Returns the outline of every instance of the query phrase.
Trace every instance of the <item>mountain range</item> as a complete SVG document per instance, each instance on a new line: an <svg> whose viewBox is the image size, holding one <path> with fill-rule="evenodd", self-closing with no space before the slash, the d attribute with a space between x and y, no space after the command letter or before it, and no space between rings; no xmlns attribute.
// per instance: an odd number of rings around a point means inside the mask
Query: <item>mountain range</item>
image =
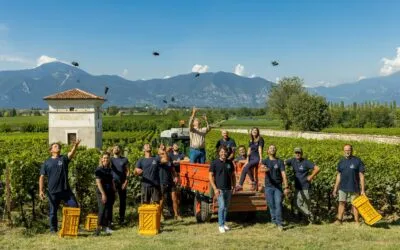
<svg viewBox="0 0 400 250"><path fill-rule="evenodd" d="M28 108L33 107L47 108L47 104L42 97L73 88L78 88L103 97L106 85L109 89L106 98L105 106L115 105L120 106L144 106L148 105L162 107L169 105L180 106L219 107L260 107L265 106L268 91L274 83L258 77L252 78L242 77L228 72L203 73L199 75L192 73L171 77L167 79L158 79L131 81L115 75L106 75L94 76L78 68L59 62L51 62L32 69L12 71L0 71L0 107Z"/></svg>
<svg viewBox="0 0 400 250"><path fill-rule="evenodd" d="M0 107L31 108L46 108L47 104L42 97L73 88L79 88L103 97L106 85L109 89L106 98L105 106L115 105L120 106L151 106L164 107L169 105L178 106L221 107L265 107L268 91L275 84L260 77L249 78L226 72L204 73L198 75L194 73L185 74L163 79L156 79L131 81L115 75L92 75L76 67L60 62L51 62L32 69L9 71L0 71ZM308 88L309 91L326 97L328 101L346 103L370 101L389 102L394 100L400 104L400 71L391 75L365 79L352 83L343 84L332 87L320 87Z"/></svg>

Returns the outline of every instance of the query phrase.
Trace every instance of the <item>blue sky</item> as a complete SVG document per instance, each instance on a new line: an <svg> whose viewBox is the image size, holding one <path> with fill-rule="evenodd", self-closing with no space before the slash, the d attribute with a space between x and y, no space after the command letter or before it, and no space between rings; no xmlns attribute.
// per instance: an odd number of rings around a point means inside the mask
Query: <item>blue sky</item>
<svg viewBox="0 0 400 250"><path fill-rule="evenodd" d="M35 67L39 57L45 56L68 62L75 60L81 63L81 68L93 74L117 74L132 80L141 79L160 78L191 72L194 66L203 71L223 71L234 72L249 77L254 75L275 81L277 77L297 75L304 79L307 85L336 84L356 81L361 77L370 77L388 74L400 69L400 34L398 27L400 20L400 1L393 0L379 1L366 0L308 1L295 0L223 1L106 1L12 1L0 0L0 70L18 69ZM271 60L278 60L281 64L277 67L271 66ZM160 51L161 57L152 56L152 50Z"/></svg>

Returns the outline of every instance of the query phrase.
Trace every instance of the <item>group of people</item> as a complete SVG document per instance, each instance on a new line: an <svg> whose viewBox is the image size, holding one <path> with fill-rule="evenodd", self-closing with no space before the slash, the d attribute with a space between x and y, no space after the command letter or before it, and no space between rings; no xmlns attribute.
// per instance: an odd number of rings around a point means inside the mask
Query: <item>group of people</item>
<svg viewBox="0 0 400 250"><path fill-rule="evenodd" d="M310 196L311 182L317 175L320 169L317 165L303 158L303 150L299 147L294 148L294 157L285 161L277 157L277 146L270 144L266 150L268 155L264 160L262 156L265 143L258 128L252 128L247 151L244 145L237 147L235 142L229 135L227 131L222 131L222 138L216 143L217 159L211 162L209 169L209 179L218 203L218 217L219 231L223 233L230 229L225 222L232 194L242 190L245 179L249 176L252 191L257 190L257 185L253 174L255 166L260 166L265 175L265 195L272 221L279 230L283 230L282 219L282 203L283 195L288 195L291 189L286 174L286 167L291 167L294 172L295 206L301 211L311 223L315 220L310 208ZM162 211L167 197L171 195L175 220L182 220L179 212L179 185L180 161L188 157L180 152L178 144L173 144L171 148L161 144L156 155L153 155L151 145L147 143L143 147L144 156L137 161L133 174L141 177L141 204L159 203ZM95 171L96 181L96 191L98 203L98 226L95 235L99 235L102 230L107 234L112 233L111 227L115 196L118 192L120 204L119 209L119 223L123 224L125 220L126 200L130 164L127 158L123 157L119 145L112 148L112 154L105 152L101 154L99 165ZM72 207L77 207L78 203L68 183L68 165L81 141L77 140L68 155L61 155L61 145L57 143L51 144L50 149L51 157L45 161L40 171L39 186L40 198L45 200L44 177L48 178L49 215L51 232L57 232L57 212L61 201ZM340 160L337 166L337 175L333 192L335 198L338 194L339 202L336 224L340 224L343 218L346 202L351 202L360 194L365 194L364 163L357 157L353 156L352 145L346 144L344 148L344 158ZM205 145L205 136L210 130L206 115L202 118L206 121L206 127L201 128L199 119L194 117L198 109L193 108L192 114L189 120L190 145L189 158L191 163L205 163L206 156ZM242 162L243 166L239 182L236 186L235 166L237 162ZM354 221L359 222L358 210L353 207ZM234 158L237 150L239 155Z"/></svg>
<svg viewBox="0 0 400 250"><path fill-rule="evenodd" d="M271 222L277 226L278 230L283 231L282 216L282 200L284 195L287 196L291 190L286 173L286 167L292 167L294 174L294 203L297 208L307 219L312 224L315 219L310 209L311 201L310 196L311 184L318 174L320 169L317 165L308 160L303 157L303 150L299 147L294 148L294 157L286 160L283 160L277 157L277 146L270 144L266 150L268 156L262 160L262 154L264 146L264 139L260 136L258 127L251 130L247 153L244 145L238 147L239 155L233 160L232 155L234 155L236 145L233 139L228 137L228 131L222 131L222 138L217 144L217 152L219 158L211 163L209 171L209 179L217 197L218 203L219 232L223 233L229 229L225 223L231 197L233 193L243 190L243 184L247 174L251 183L251 190L256 190L256 183L253 175L253 171L256 166L260 166L262 172L265 172L265 196L271 216ZM343 149L344 151L344 156L339 162L337 166L337 171L336 180L334 185L333 196L338 198L339 203L337 217L335 224L340 224L342 223L346 202L351 202L359 195L365 195L365 180L364 176L365 168L364 164L361 159L353 155L353 149L350 144L346 144ZM234 162L239 162L244 164L238 185L235 184L236 180L234 168ZM356 208L352 207L355 222L359 224L359 215Z"/></svg>
<svg viewBox="0 0 400 250"><path fill-rule="evenodd" d="M179 202L177 190L177 186L179 177L180 166L179 162L185 158L185 155L180 152L178 144L173 144L172 148L168 149L161 143L157 156L153 156L150 144L145 144L143 147L144 157L137 161L134 175L142 175L141 186L141 203L159 203L162 208L168 195L171 195L173 203L174 217L177 221L182 219L179 213ZM125 221L127 190L130 164L127 158L121 155L121 148L115 145L110 152L103 152L100 157L99 164L94 173L96 180L96 193L98 204L98 225L95 235L98 236L103 230L107 235L112 233L111 225L113 220L113 207L117 193L119 197L119 224L123 225ZM76 150L81 140L77 140L71 150L67 155L61 155L61 145L58 143L51 144L50 149L51 156L45 161L40 170L39 187L39 195L41 199L46 199L44 184L46 175L48 180L47 194L49 199L49 208L50 232L55 233L58 229L57 211L62 201L69 207L78 207L78 203L75 196L72 191L68 181L68 167L70 160L74 157Z"/></svg>

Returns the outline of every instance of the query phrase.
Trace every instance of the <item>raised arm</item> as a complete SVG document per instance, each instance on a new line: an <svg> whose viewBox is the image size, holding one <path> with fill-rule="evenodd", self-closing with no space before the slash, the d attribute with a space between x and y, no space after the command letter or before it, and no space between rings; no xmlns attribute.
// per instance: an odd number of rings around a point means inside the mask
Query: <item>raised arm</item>
<svg viewBox="0 0 400 250"><path fill-rule="evenodd" d="M206 133L210 131L211 129L210 124L209 126L208 120L206 115L203 116L203 117L206 123Z"/></svg>
<svg viewBox="0 0 400 250"><path fill-rule="evenodd" d="M81 141L79 138L78 140L76 140L71 150L68 154L68 158L71 160L74 156L79 145Z"/></svg>
<svg viewBox="0 0 400 250"><path fill-rule="evenodd" d="M197 111L198 110L194 107L193 106L191 117L190 115L189 124L189 130L192 131L193 127L193 123L194 117Z"/></svg>

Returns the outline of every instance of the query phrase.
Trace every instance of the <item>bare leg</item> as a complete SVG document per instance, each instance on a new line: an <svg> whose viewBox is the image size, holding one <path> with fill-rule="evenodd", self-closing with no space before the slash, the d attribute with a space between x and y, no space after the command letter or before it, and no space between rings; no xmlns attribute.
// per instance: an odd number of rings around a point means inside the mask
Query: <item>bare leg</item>
<svg viewBox="0 0 400 250"><path fill-rule="evenodd" d="M353 206L352 207L354 218L356 223L359 223L359 213L357 209Z"/></svg>
<svg viewBox="0 0 400 250"><path fill-rule="evenodd" d="M172 192L171 195L172 196L173 208L175 217L179 216L178 209L178 203L177 194L176 192Z"/></svg>
<svg viewBox="0 0 400 250"><path fill-rule="evenodd" d="M339 202L338 211L337 218L340 222L341 221L343 220L343 216L345 208L346 202Z"/></svg>

